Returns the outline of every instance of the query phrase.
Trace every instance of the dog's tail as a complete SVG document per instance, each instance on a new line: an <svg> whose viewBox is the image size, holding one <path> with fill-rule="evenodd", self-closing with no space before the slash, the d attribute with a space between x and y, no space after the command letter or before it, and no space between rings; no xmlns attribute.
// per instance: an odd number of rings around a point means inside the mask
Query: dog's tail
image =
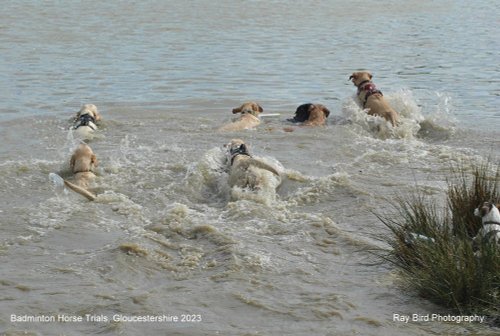
<svg viewBox="0 0 500 336"><path fill-rule="evenodd" d="M93 201L96 199L96 195L87 190L68 181L64 180L64 183L67 187L80 194L87 198L88 200Z"/></svg>

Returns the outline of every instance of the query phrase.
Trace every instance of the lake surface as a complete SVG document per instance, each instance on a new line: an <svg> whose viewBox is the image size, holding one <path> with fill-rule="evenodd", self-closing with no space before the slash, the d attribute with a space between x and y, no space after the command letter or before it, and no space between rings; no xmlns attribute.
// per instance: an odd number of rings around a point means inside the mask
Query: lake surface
<svg viewBox="0 0 500 336"><path fill-rule="evenodd" d="M450 314L402 287L398 273L369 253L375 248L388 248L378 237L388 233L373 213L391 213L390 199L419 190L443 205L451 166L469 166L500 155L500 82L498 4L489 0L469 1L177 1L90 1L3 1L0 16L0 260L0 333L10 335L393 335L466 334L489 335L499 331L486 323L394 322L393 314ZM49 179L49 172L68 176L70 155L77 142L72 136L70 120L85 102L96 104L104 119L90 144L99 159L96 202L89 202L77 194L58 189ZM244 138L253 154L278 167L285 178L275 194L230 190L224 168L224 146L231 138ZM349 75L363 68L372 71L376 85L401 116L402 123L394 130L380 119L367 116L358 105ZM258 101L267 113L279 113L279 117L267 117L257 129L223 134L216 130L232 118L231 109L248 100ZM331 111L327 127L296 127L292 133L283 130L298 105L309 102L324 103ZM11 322L11 315L47 318L47 322ZM141 316L166 317L158 322L126 321Z"/></svg>

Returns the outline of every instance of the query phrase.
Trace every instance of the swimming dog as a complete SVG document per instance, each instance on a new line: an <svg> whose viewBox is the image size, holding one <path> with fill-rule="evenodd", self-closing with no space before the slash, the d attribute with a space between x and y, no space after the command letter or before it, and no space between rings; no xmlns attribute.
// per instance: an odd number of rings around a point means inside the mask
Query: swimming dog
<svg viewBox="0 0 500 336"><path fill-rule="evenodd" d="M324 105L307 103L308 104L303 104L299 106L296 110L294 118L287 120L292 122L297 123L301 122L303 126L313 126L324 125L326 122L326 118L329 116L330 112Z"/></svg>
<svg viewBox="0 0 500 336"><path fill-rule="evenodd" d="M233 109L231 113L236 114L240 113L242 115L232 122L225 125L219 128L219 131L236 131L240 130L249 129L256 127L261 123L259 116L259 114L263 112L263 109L258 103L250 101L243 104L239 107Z"/></svg>
<svg viewBox="0 0 500 336"><path fill-rule="evenodd" d="M260 160L253 157L250 153L246 144L240 139L233 139L225 146L227 149L228 171L229 175L228 182L231 187L248 188L252 190L257 190L261 189L269 184L270 179L274 179L274 185L277 186L281 183L281 177L279 172L272 166Z"/></svg>
<svg viewBox="0 0 500 336"><path fill-rule="evenodd" d="M474 246L480 245L482 243L495 244L500 245L500 213L497 207L499 204L496 205L491 202L485 202L480 206L474 210L474 215L482 218L482 226L479 230L477 234L473 239Z"/></svg>
<svg viewBox="0 0 500 336"><path fill-rule="evenodd" d="M64 184L69 188L91 200L95 200L96 196L88 190L90 183L96 176L94 173L94 169L98 163L97 158L90 147L86 143L82 143L77 146L72 155L70 161L70 165L73 176L71 182L64 180Z"/></svg>
<svg viewBox="0 0 500 336"><path fill-rule="evenodd" d="M391 126L397 126L399 119L398 114L386 101L381 91L377 89L375 85L371 80L373 77L371 73L366 71L362 71L358 72L354 72L349 78L354 84L358 88L357 92L357 96L362 105L363 109L367 109L367 113L370 115L383 117L393 125Z"/></svg>
<svg viewBox="0 0 500 336"><path fill-rule="evenodd" d="M74 119L74 124L72 128L75 134L79 137L83 139L88 139L92 138L93 133L97 130L97 123L101 120L101 116L94 104L84 104Z"/></svg>

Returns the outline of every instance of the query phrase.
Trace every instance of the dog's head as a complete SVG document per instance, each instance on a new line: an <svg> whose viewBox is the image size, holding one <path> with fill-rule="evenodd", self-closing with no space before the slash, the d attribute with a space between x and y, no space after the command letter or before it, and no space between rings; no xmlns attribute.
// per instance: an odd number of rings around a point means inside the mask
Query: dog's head
<svg viewBox="0 0 500 336"><path fill-rule="evenodd" d="M299 106L296 110L295 115L293 119L289 119L289 121L296 122L304 122L310 120L312 116L317 117L319 115L323 115L325 119L329 116L330 112L324 105L307 103L308 104L303 104Z"/></svg>
<svg viewBox="0 0 500 336"><path fill-rule="evenodd" d="M493 202L484 202L483 204L478 206L474 211L474 215L482 218L488 215L492 211L494 211L494 208L498 208L498 207L500 204L495 205Z"/></svg>
<svg viewBox="0 0 500 336"><path fill-rule="evenodd" d="M100 121L101 119L100 113L99 112L97 108L94 104L84 104L76 116L77 119L86 114L90 115L95 121Z"/></svg>
<svg viewBox="0 0 500 336"><path fill-rule="evenodd" d="M241 154L245 155L250 156L250 153L248 147L243 140L239 139L233 139L227 144L223 146L227 149L227 155L231 162L234 157Z"/></svg>
<svg viewBox="0 0 500 336"><path fill-rule="evenodd" d="M349 78L354 84L355 86L359 86L362 82L366 81L370 81L373 77L371 73L367 71L362 71L358 72L354 72Z"/></svg>
<svg viewBox="0 0 500 336"><path fill-rule="evenodd" d="M244 114L248 113L253 115L257 117L259 113L263 112L263 109L258 103L254 102L247 102L238 107L239 108L234 108L232 111L233 114L239 113Z"/></svg>

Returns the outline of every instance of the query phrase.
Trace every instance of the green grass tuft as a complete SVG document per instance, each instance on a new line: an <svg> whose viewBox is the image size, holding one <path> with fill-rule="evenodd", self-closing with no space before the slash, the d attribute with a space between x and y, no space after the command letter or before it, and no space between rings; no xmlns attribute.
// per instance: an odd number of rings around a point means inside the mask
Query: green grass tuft
<svg viewBox="0 0 500 336"><path fill-rule="evenodd" d="M402 273L402 278L409 287L415 289L419 295L433 302L461 313L481 313L498 317L500 313L500 247L488 244L480 245L480 253L474 253L472 240L481 226L481 219L473 215L474 209L485 201L500 201L499 189L500 167L489 161L480 165L472 165L473 169L466 169L464 165L452 170L451 177L448 182L448 191L445 206L440 207L430 198L418 192L407 197L398 197L392 204L395 210L391 215L376 215L392 233L381 238L393 248L383 258L396 266Z"/></svg>

